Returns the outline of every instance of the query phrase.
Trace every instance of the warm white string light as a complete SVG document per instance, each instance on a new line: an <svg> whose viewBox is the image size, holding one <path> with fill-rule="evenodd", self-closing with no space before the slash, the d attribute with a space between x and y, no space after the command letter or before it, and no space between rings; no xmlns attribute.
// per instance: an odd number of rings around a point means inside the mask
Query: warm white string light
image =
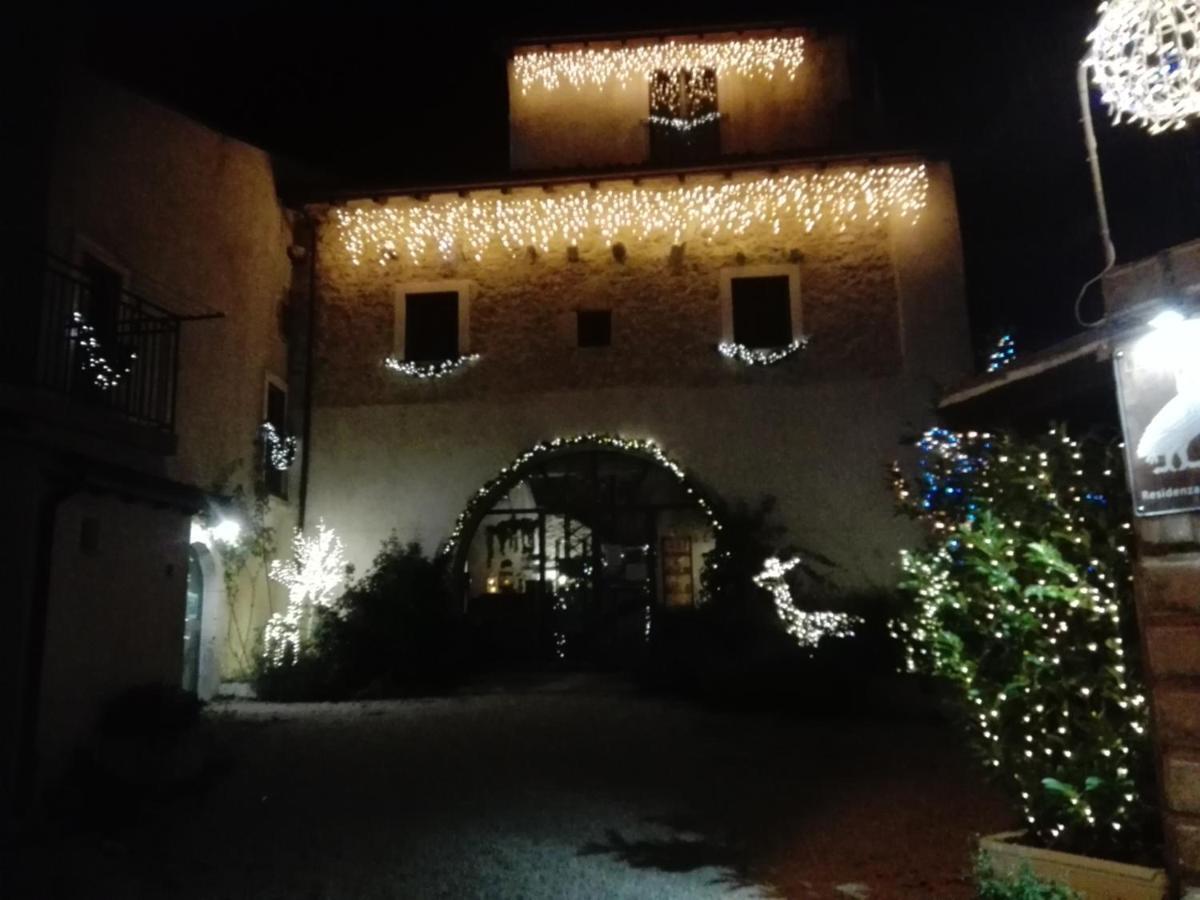
<svg viewBox="0 0 1200 900"><path fill-rule="evenodd" d="M658 71L688 70L693 72L711 69L719 75L732 72L747 77L773 78L778 74L793 80L804 61L804 40L802 36L781 37L777 36L730 41L674 41L619 48L585 48L573 50L534 50L521 52L512 57L513 70L524 96L535 84L552 91L569 85L577 90L587 86L603 89L611 84L627 87L632 83L645 83Z"/></svg>
<svg viewBox="0 0 1200 900"><path fill-rule="evenodd" d="M650 115L647 120L650 124L670 127L683 132L687 132L721 118L721 114L717 112L712 112L692 118L674 117L655 115Z"/></svg>
<svg viewBox="0 0 1200 900"><path fill-rule="evenodd" d="M315 607L331 608L338 600L337 588L342 584L346 574L346 564L342 540L322 520L318 523L316 535L307 538L298 528L293 537L293 559L286 561L274 560L269 569L270 578L286 586L288 593L287 607L283 613L274 613L264 627L264 655L276 666L290 659L293 664L298 659L302 638L311 624L311 614Z"/></svg>
<svg viewBox="0 0 1200 900"><path fill-rule="evenodd" d="M441 555L449 557L456 551L467 527L483 504L491 502L495 493L507 487L517 472L533 461L575 447L592 447L621 451L651 458L670 473L694 501L707 518L714 532L720 532L722 526L711 503L692 482L683 467L666 454L656 442L647 439L627 438L605 434L589 433L542 442L530 447L501 469L492 479L477 490L457 519L449 535L439 551Z"/></svg>
<svg viewBox="0 0 1200 900"><path fill-rule="evenodd" d="M777 348L750 348L742 344L737 343L725 342L718 344L718 352L723 356L750 366L772 366L807 348L809 339L805 337L793 341L785 347Z"/></svg>
<svg viewBox="0 0 1200 900"><path fill-rule="evenodd" d="M114 363L106 356L92 326L88 324L80 312L73 312L73 336L82 353L80 364L83 370L91 376L96 387L105 390L111 390L119 386L125 377L129 375L138 354L130 351L127 356L128 360L125 364Z"/></svg>
<svg viewBox="0 0 1200 900"><path fill-rule="evenodd" d="M709 240L721 236L740 236L763 224L778 232L785 221L800 223L808 233L824 223L842 232L856 224L878 226L888 217L915 224L927 205L928 175L925 164L912 163L707 181L668 187L564 186L549 195L541 190L487 197L443 195L426 200L398 199L385 206L372 204L332 210L336 232L353 265L369 262L384 266L404 255L415 265L432 260L482 260L486 251L497 248L514 256L533 248L548 254L553 247L576 247L587 238L609 245L625 240L640 241L663 236L678 246L689 239Z"/></svg>
<svg viewBox="0 0 1200 900"><path fill-rule="evenodd" d="M795 604L787 580L787 574L799 564L799 559L794 558L786 562L773 557L765 560L763 571L753 579L756 585L766 590L772 595L777 613L787 632L793 636L801 647L816 648L824 639L833 637L842 638L854 636L854 626L863 622L860 618L848 614L828 611L807 611L799 609Z"/></svg>
<svg viewBox="0 0 1200 900"><path fill-rule="evenodd" d="M384 362L385 367L399 374L408 377L425 380L442 378L461 370L479 359L480 354L469 354L452 359L429 362L403 361L393 357L387 357Z"/></svg>
<svg viewBox="0 0 1200 900"><path fill-rule="evenodd" d="M264 422L261 427L264 444L266 445L271 466L278 471L288 471L294 463L299 449L299 441L297 437L280 435L271 422Z"/></svg>
<svg viewBox="0 0 1200 900"><path fill-rule="evenodd" d="M1085 63L1117 123L1127 121L1143 125L1153 134L1182 129L1190 118L1200 113L1200 5L1194 0L1110 0L1100 5L1101 20L1089 37L1090 51Z"/></svg>

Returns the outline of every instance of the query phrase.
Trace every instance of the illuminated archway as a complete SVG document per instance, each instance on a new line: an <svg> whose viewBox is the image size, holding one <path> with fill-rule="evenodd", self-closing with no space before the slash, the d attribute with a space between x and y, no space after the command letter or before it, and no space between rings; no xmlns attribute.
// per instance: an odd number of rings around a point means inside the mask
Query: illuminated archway
<svg viewBox="0 0 1200 900"><path fill-rule="evenodd" d="M459 517L441 552L449 563L454 589L468 614L491 610L487 615L552 620L556 654L563 658L572 611L586 609L590 622L621 612L627 632L632 608L648 630L654 608L692 606L701 601L700 574L704 554L713 548L721 527L716 499L653 441L600 434L587 434L540 443L520 454L477 491Z"/></svg>

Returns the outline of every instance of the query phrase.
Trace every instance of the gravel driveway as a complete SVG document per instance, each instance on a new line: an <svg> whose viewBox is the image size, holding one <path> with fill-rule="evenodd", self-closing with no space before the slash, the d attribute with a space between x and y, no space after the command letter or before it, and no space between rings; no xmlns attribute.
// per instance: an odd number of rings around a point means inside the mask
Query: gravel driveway
<svg viewBox="0 0 1200 900"><path fill-rule="evenodd" d="M971 835L1011 825L1005 806L983 786L946 725L896 718L821 718L713 711L685 701L648 697L611 682L574 678L516 691L481 691L448 698L360 703L283 705L235 702L210 706L213 732L231 765L202 791L149 809L139 823L107 834L47 840L23 853L24 888L31 896L121 898L547 898L961 898L971 896L964 879Z"/></svg>

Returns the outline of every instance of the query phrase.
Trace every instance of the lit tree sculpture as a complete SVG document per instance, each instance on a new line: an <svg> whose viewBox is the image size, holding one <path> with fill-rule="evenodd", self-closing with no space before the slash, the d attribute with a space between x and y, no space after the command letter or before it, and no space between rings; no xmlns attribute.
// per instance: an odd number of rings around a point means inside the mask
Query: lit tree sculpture
<svg viewBox="0 0 1200 900"><path fill-rule="evenodd" d="M1191 117L1200 113L1200 5L1194 0L1109 0L1100 6L1101 19L1089 38L1090 51L1085 63L1117 123L1127 121L1143 125L1153 134L1182 129Z"/></svg>
<svg viewBox="0 0 1200 900"><path fill-rule="evenodd" d="M272 614L264 629L264 654L273 665L297 661L302 640L311 629L314 608L331 608L338 599L337 589L344 581L346 565L342 540L321 520L313 537L307 537L297 528L293 540L293 558L287 561L277 560L272 562L269 571L270 578L288 587L288 603L285 612Z"/></svg>

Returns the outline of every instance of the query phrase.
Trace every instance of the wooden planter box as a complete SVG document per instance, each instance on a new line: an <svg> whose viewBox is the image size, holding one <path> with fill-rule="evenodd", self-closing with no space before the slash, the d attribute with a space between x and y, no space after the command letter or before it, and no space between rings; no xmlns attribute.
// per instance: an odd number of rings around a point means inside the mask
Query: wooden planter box
<svg viewBox="0 0 1200 900"><path fill-rule="evenodd" d="M1004 874L1015 874L1025 863L1039 878L1071 888L1088 900L1164 900L1168 890L1168 879L1164 870L1150 868L1026 846L1015 842L1023 836L1023 832L1006 832L980 838L980 848L991 860L995 871Z"/></svg>

